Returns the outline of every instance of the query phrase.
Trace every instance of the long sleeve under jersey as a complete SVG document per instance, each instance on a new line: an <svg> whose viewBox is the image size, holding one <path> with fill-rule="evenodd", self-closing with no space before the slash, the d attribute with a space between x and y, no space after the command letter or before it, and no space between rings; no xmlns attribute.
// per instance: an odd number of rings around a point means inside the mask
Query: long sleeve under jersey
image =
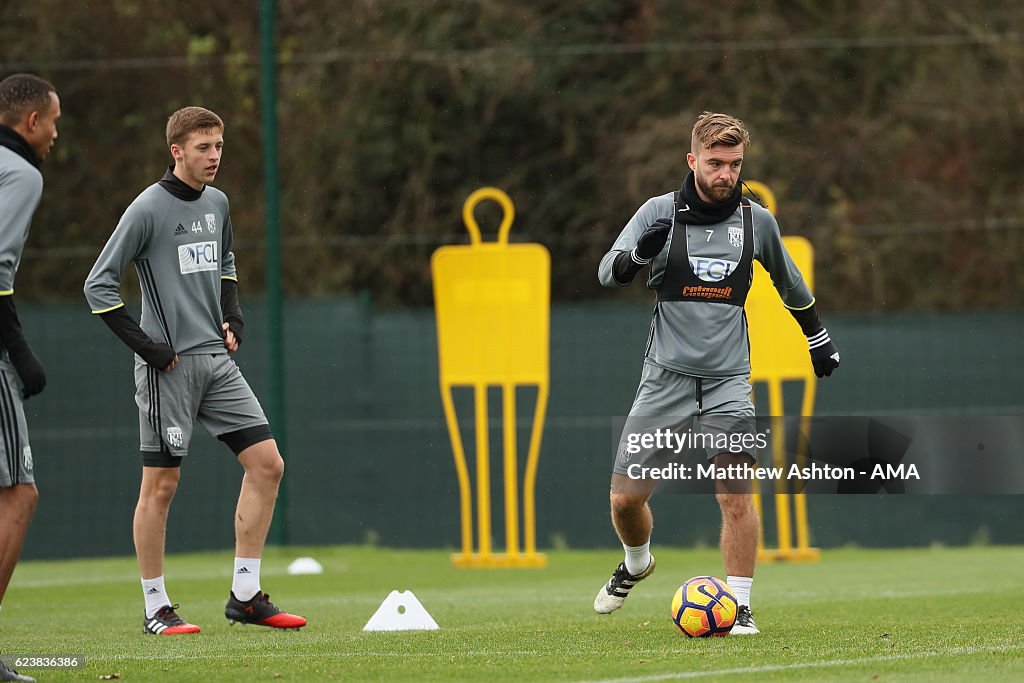
<svg viewBox="0 0 1024 683"><path fill-rule="evenodd" d="M178 354L227 353L222 339L221 279L236 279L228 198L220 190L207 186L191 201L175 196L159 182L145 189L127 209L99 256L86 281L85 294L93 313L100 314L124 306L120 293L120 275L129 263L134 263L141 283L142 306L141 329L154 340L170 344Z"/></svg>

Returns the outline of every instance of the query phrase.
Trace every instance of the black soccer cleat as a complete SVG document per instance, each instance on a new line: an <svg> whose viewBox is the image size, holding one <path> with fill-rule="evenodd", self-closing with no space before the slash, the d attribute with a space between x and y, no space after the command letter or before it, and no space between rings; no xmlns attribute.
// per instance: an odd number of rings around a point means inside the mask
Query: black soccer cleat
<svg viewBox="0 0 1024 683"><path fill-rule="evenodd" d="M595 598L594 605L595 611L602 614L610 613L620 608L624 603L625 599L635 584L647 577L655 570L655 560L652 554L648 567L638 575L629 574L623 562L618 565L609 581L604 585Z"/></svg>
<svg viewBox="0 0 1024 683"><path fill-rule="evenodd" d="M225 615L231 625L235 623L261 625L281 629L299 629L307 624L307 620L303 617L285 612L276 607L270 600L268 594L260 591L248 601L240 601L231 591L225 609Z"/></svg>
<svg viewBox="0 0 1024 683"><path fill-rule="evenodd" d="M751 635L758 634L759 631L755 624L752 612L749 606L745 605L740 605L738 609L736 620L730 632L733 635Z"/></svg>
<svg viewBox="0 0 1024 683"><path fill-rule="evenodd" d="M17 671L11 668L2 660L0 660L0 681L13 681L23 683L36 683L36 679L30 676L18 673Z"/></svg>
<svg viewBox="0 0 1024 683"><path fill-rule="evenodd" d="M176 612L180 605L166 605L159 609L153 617L145 617L143 623L143 633L153 635L175 635L199 633L201 628L183 620Z"/></svg>

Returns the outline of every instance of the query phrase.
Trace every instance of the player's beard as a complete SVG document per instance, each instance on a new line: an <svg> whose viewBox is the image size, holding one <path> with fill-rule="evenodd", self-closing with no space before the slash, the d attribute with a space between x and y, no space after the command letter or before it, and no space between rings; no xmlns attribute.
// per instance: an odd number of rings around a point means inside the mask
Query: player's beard
<svg viewBox="0 0 1024 683"><path fill-rule="evenodd" d="M723 203L730 199L735 189L735 183L729 186L719 185L715 186L707 184L703 176L695 173L694 178L697 186L706 197L713 203Z"/></svg>

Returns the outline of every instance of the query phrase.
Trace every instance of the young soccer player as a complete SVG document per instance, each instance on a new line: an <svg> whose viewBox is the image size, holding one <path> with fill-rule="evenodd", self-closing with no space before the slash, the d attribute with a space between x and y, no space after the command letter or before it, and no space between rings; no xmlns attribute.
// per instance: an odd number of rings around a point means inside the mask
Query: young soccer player
<svg viewBox="0 0 1024 683"><path fill-rule="evenodd" d="M239 304L228 200L223 192L210 186L221 164L225 124L214 112L198 107L187 107L170 115L165 134L174 162L161 180L145 189L126 210L87 278L85 292L90 307L135 353L136 402L139 408L143 473L140 494L134 518L134 537L145 603L144 633L164 635L198 633L199 627L183 621L169 597L164 582L164 539L168 512L197 421L232 450L245 470L235 516L236 548L233 582L224 613L230 621L287 629L303 627L307 619L281 611L261 589L259 564L285 466L262 408L231 357L242 341L243 319ZM143 293L141 326L127 313L119 294L121 273L131 261L136 265Z"/></svg>

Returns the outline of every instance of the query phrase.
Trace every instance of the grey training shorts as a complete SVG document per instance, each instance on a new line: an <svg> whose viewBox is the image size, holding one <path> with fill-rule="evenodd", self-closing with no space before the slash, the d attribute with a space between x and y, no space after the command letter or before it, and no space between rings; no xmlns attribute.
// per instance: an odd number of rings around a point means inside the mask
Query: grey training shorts
<svg viewBox="0 0 1024 683"><path fill-rule="evenodd" d="M136 401L140 412L140 450L144 452L169 451L174 457L187 455L196 420L214 437L267 423L267 419L256 397L233 360L227 353L213 354L182 355L177 366L169 372L162 372L135 358Z"/></svg>
<svg viewBox="0 0 1024 683"><path fill-rule="evenodd" d="M649 465L681 462L686 456L696 453L709 460L723 452L744 453L756 460L754 409L748 375L711 378L696 377L677 372L646 362L638 390L618 443L613 472L627 476L627 467L634 462ZM665 438L657 439L659 431ZM665 435L670 431L672 441Z"/></svg>
<svg viewBox="0 0 1024 683"><path fill-rule="evenodd" d="M33 462L22 398L22 385L15 370L8 360L4 351L4 355L0 360L0 488L7 488L17 484L34 483Z"/></svg>

